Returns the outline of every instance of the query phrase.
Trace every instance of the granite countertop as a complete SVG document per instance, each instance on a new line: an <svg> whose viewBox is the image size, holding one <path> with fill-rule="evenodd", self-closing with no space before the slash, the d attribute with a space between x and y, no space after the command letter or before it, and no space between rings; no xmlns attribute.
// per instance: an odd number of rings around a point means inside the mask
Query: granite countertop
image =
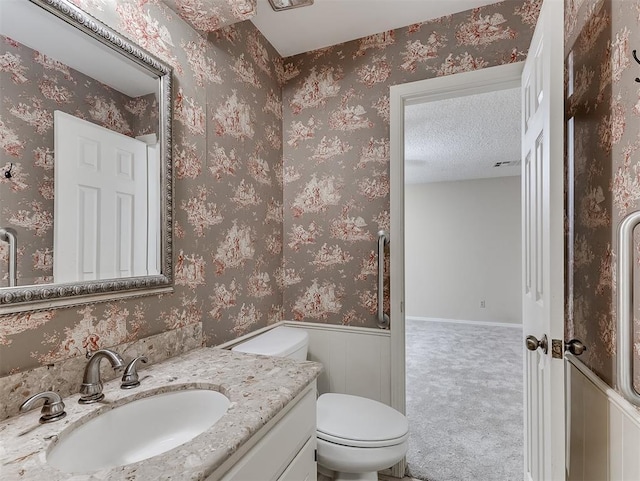
<svg viewBox="0 0 640 481"><path fill-rule="evenodd" d="M145 369L140 369L141 386L132 390L121 390L119 378L104 384L105 401L90 405L78 405L79 394L64 398L67 415L64 419L50 424L39 425L40 407L28 413L10 418L0 423L0 478L8 480L128 480L202 480L214 473L219 467L284 407L308 386L323 371L320 363L244 354L216 348L200 348ZM207 431L187 443L157 456L122 467L106 469L89 474L67 474L49 466L46 461L47 452L63 430L73 424L81 424L96 416L99 412L154 393L173 391L191 388L206 388L220 391L230 399L231 404L226 414Z"/></svg>

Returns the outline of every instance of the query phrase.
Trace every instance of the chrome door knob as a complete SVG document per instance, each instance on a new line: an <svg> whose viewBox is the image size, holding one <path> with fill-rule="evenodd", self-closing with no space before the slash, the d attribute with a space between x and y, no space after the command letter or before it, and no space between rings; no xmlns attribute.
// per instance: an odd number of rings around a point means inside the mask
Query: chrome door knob
<svg viewBox="0 0 640 481"><path fill-rule="evenodd" d="M540 347L545 354L549 353L548 352L548 339L545 333L539 341L535 336L531 335L527 336L526 343L527 349L531 351L535 351Z"/></svg>
<svg viewBox="0 0 640 481"><path fill-rule="evenodd" d="M565 350L567 350L574 355L578 356L582 354L587 349L583 342L577 339L571 339L565 343Z"/></svg>

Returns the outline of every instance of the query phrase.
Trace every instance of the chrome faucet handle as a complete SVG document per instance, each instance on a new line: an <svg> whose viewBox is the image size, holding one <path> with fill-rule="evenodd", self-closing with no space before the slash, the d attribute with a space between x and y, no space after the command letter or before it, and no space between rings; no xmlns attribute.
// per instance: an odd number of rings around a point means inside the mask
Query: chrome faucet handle
<svg viewBox="0 0 640 481"><path fill-rule="evenodd" d="M137 366L138 362L147 363L149 359L145 356L138 356L128 363L125 369L121 382L121 389L131 389L140 386L139 376L137 370Z"/></svg>
<svg viewBox="0 0 640 481"><path fill-rule="evenodd" d="M44 398L44 403L41 410L41 416L39 420L41 424L49 423L57 421L65 417L66 413L64 410L65 406L59 394L52 391L45 391L32 396L22 403L19 410L22 413L26 412L34 408L36 403L40 400Z"/></svg>
<svg viewBox="0 0 640 481"><path fill-rule="evenodd" d="M115 372L125 366L122 357L116 352L109 349L100 349L94 352L88 352L87 357L89 361L86 366L80 392L81 396L78 402L81 404L89 404L97 402L104 398L103 389L103 385L100 378L100 362L104 357L109 361Z"/></svg>

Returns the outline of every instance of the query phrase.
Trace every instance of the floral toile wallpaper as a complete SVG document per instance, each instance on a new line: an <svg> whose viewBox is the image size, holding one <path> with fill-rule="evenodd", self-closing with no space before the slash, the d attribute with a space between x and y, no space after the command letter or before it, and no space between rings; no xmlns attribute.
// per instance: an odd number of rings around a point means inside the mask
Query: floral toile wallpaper
<svg viewBox="0 0 640 481"><path fill-rule="evenodd" d="M54 162L54 135L53 112L59 110L89 121L119 133L133 137L157 131L158 113L155 95L131 98L47 56L0 34L0 136L4 139L0 149L0 226L17 229L19 242L18 261L18 285L52 283L53 260ZM8 287L8 244L0 241L0 287ZM10 171L11 177L4 176Z"/></svg>
<svg viewBox="0 0 640 481"><path fill-rule="evenodd" d="M84 354L86 350L121 344L162 332L202 322L205 343L212 346L282 319L290 319L374 327L376 300L374 269L376 231L389 226L389 85L524 60L536 20L541 0L509 1L384 33L283 60L250 22L237 23L202 36L160 0L73 0L76 4L170 64L174 68L175 258L175 294L1 317L0 321L0 376Z"/></svg>
<svg viewBox="0 0 640 481"><path fill-rule="evenodd" d="M174 70L174 125L175 227L174 231L175 294L39 312L26 312L0 318L0 376L84 354L89 349L117 345L188 325L202 323L206 344L217 344L282 319L282 292L274 274L282 264L281 83L282 61L275 51L249 21L229 26L205 38L195 31L159 0L128 1L74 0L77 5L170 64ZM26 148L24 162L34 163L29 169L38 169L38 159ZM12 65L0 60L0 71L11 69ZM0 136L1 149L11 140ZM31 185L33 176L24 180Z"/></svg>
<svg viewBox="0 0 640 481"><path fill-rule="evenodd" d="M640 84L634 80L640 76L640 66L632 59L632 50L640 47L636 42L640 35L640 0L570 0L565 3L565 62L566 78L567 165L573 171L568 188L575 200L569 206L569 217L573 222L573 237L569 239L573 252L568 275L568 336L581 339L589 349L579 358L610 385L615 386L616 322L615 302L616 250L616 230L619 223L627 214L640 209ZM640 390L640 305L635 305L635 384ZM636 279L640 278L640 263L636 263ZM637 281L634 296L640 295Z"/></svg>
<svg viewBox="0 0 640 481"><path fill-rule="evenodd" d="M280 276L285 287L284 306L286 318L374 327L377 307L376 271L376 240L379 229L389 230L389 87L393 85L525 60L541 2L534 0L522 2L508 1L383 33L286 59L285 70L288 81L283 90L284 206L284 264Z"/></svg>
<svg viewBox="0 0 640 481"><path fill-rule="evenodd" d="M204 34L215 31L221 28L244 20L248 20L255 15L257 6L257 0L162 0L166 5L177 13L179 16L196 30Z"/></svg>

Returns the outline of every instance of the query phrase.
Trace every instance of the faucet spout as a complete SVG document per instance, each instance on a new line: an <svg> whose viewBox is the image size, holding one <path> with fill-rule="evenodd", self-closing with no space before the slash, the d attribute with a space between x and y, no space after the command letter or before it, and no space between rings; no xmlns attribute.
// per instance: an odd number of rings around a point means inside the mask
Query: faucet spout
<svg viewBox="0 0 640 481"><path fill-rule="evenodd" d="M104 357L108 360L114 370L119 370L124 366L124 362L121 356L114 351L107 349L101 349L90 354L90 358L85 369L83 380L80 390L82 395L78 402L81 404L88 404L98 402L104 398L103 389L103 385L100 378L100 362Z"/></svg>

